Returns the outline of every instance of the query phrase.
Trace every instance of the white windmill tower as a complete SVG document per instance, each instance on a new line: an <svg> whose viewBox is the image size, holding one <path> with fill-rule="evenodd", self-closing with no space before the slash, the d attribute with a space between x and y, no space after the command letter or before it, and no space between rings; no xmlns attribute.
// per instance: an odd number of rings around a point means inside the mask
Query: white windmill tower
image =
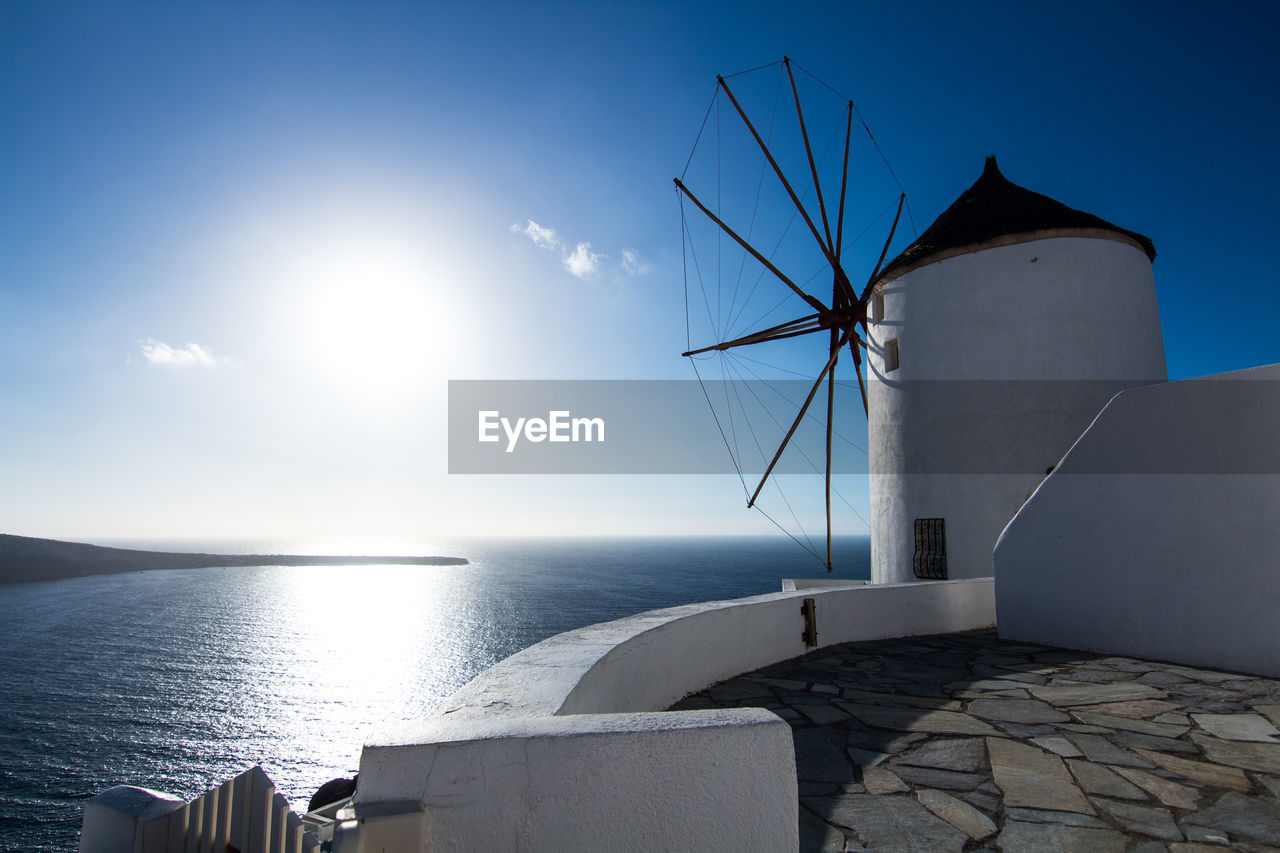
<svg viewBox="0 0 1280 853"><path fill-rule="evenodd" d="M913 243L876 276L867 307L869 452L871 469L872 582L990 576L993 546L1007 522L1113 394L1126 387L1166 381L1167 375L1152 269L1155 250L1149 239L1007 181L990 156L981 176Z"/></svg>

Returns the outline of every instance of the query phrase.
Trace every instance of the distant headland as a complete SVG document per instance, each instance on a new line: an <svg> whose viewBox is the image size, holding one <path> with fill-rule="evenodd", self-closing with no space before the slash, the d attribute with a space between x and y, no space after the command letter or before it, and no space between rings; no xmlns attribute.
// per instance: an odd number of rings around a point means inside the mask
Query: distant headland
<svg viewBox="0 0 1280 853"><path fill-rule="evenodd" d="M381 565L467 565L469 560L457 557L433 556L368 556L220 554L159 552L108 547L0 533L0 583L40 581L104 574L163 569L183 569L212 567L281 565L286 566Z"/></svg>

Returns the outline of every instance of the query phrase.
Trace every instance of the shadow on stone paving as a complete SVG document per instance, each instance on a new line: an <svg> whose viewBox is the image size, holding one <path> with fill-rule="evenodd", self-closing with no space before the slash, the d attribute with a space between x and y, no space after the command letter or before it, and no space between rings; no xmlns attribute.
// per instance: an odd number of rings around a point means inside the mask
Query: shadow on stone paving
<svg viewBox="0 0 1280 853"><path fill-rule="evenodd" d="M1198 842L1261 851L1280 842L1280 681L1001 640L992 631L844 644L740 676L687 698L672 709L755 706L772 710L792 725L797 767L802 851L897 850L1159 850L1171 843Z"/></svg>

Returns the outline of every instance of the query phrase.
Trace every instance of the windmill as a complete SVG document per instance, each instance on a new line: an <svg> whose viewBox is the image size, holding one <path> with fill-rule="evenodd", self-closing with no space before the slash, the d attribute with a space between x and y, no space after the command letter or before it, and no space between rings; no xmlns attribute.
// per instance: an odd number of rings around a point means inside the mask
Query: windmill
<svg viewBox="0 0 1280 853"><path fill-rule="evenodd" d="M725 76L717 76L716 92L702 128L705 132L714 108L718 120L722 101L727 103L762 159L760 185L748 226L730 224L718 174L713 199L687 185L684 175L673 180L681 200L682 228L688 246L690 230L684 207L685 199L715 226L718 242L724 239L760 268L760 275L770 280L801 316L692 345L681 355L691 358L814 335L826 335L825 361L757 483L749 492L747 507L757 507L761 492L826 384L825 455L823 470L825 516L825 565L832 572L832 442L836 409L836 367L846 347L858 381L864 415L868 412L867 389L861 372L867 345L867 313L873 287L900 223L906 198L895 175L892 179L897 189L892 224L868 275L852 277L845 233L855 115L891 177L893 173L852 100L844 98L786 57L781 62L737 74L732 78L779 66L778 95L794 104L794 135L798 136L797 156L784 167L776 138L779 97L769 126L763 135ZM798 215L804 226L796 229L817 249L819 272L804 277L788 270L779 243L757 247L756 229L759 204L766 181L785 195L780 204L792 211L787 229ZM836 122L832 140L842 140L837 193L822 184L835 180L826 155L816 156L797 80L796 69L843 102L841 121ZM717 124L716 155L717 173L723 160ZM728 313L733 317L737 308L736 295ZM758 276L751 292L756 294L761 283ZM829 298L822 278L830 282Z"/></svg>

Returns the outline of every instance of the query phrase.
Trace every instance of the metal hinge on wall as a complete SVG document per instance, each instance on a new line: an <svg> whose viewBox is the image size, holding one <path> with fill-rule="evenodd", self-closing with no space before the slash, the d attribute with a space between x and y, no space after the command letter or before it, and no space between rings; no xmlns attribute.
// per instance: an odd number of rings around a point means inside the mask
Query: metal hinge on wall
<svg viewBox="0 0 1280 853"><path fill-rule="evenodd" d="M804 630L801 636L807 647L812 648L817 647L816 604L814 598L805 598L803 601L801 611L804 617Z"/></svg>

